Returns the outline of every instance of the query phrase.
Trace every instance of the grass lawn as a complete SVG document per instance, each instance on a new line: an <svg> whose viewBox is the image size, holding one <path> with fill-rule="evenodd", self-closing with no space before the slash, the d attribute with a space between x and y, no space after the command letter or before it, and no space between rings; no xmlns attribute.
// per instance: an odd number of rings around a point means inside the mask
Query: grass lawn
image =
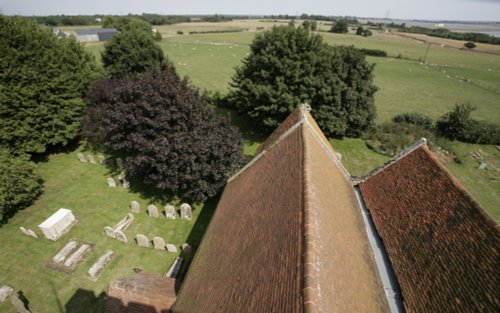
<svg viewBox="0 0 500 313"><path fill-rule="evenodd" d="M80 163L76 156L77 150L69 153L58 153L49 156L48 160L39 163L38 171L44 180L44 193L33 205L17 213L7 224L0 228L0 236L2 243L0 258L0 285L7 284L11 285L17 290L22 290L29 301L34 312L104 312L104 304L102 295L111 280L132 275L135 267L158 274L164 274L168 269L177 255L149 248L139 248L135 241L135 235L139 233L146 235L151 241L154 236L163 237L167 242L180 246L186 241L196 247L199 242L216 204L217 200L208 201L204 206L194 205L193 221L181 220L167 220L163 215L159 218L150 218L146 212L146 204L155 203L162 212L165 203L156 202L123 188L109 188L106 183L106 178L112 174L108 168L98 165ZM71 275L45 268L44 263L55 255L71 238L96 244L95 248L88 259ZM55 242L43 238L35 239L24 235L19 231L20 226L32 229L42 238L41 232L37 226L61 207L68 208L72 210L78 221L69 232ZM141 203L141 212L135 215L136 219L125 232L130 242L124 243L105 237L103 226L113 226L128 213L131 199ZM106 249L113 249L115 256L105 269L101 277L95 282L88 279L86 273L90 267ZM0 312L15 312L9 301L0 304Z"/></svg>

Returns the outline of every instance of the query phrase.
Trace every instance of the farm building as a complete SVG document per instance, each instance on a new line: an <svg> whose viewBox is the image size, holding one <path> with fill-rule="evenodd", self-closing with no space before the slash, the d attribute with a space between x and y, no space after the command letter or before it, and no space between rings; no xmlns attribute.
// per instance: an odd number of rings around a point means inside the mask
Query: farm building
<svg viewBox="0 0 500 313"><path fill-rule="evenodd" d="M434 157L423 140L364 177L352 177L341 164L339 155L334 151L305 106L301 106L290 115L262 145L254 159L229 179L213 217L171 308L162 306L161 311L182 312L482 312L496 312L500 304L499 294L500 234L497 226ZM117 312L112 304L118 301L130 312L136 312L131 305L111 284L108 294L107 312ZM151 303L155 299L144 299L144 304Z"/></svg>
<svg viewBox="0 0 500 313"><path fill-rule="evenodd" d="M113 37L118 31L117 29L113 28L99 28L99 29L77 30L76 31L76 35L77 41L82 42L99 42L106 41Z"/></svg>

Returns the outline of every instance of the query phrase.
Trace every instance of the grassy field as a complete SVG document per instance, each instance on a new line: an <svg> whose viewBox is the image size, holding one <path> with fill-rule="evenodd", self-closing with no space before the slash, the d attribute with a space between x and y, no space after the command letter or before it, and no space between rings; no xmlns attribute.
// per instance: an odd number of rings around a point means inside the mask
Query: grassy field
<svg viewBox="0 0 500 313"><path fill-rule="evenodd" d="M20 212L0 229L2 244L0 256L0 285L7 284L12 285L17 290L22 290L29 301L33 312L104 312L102 294L111 280L132 275L135 267L158 274L164 274L178 255L148 248L137 247L134 236L139 233L146 235L151 241L154 236L163 237L167 243L173 243L179 248L185 241L197 247L217 200L208 202L204 207L194 205L193 220L167 220L163 215L159 218L150 218L146 212L146 204L155 203L163 213L164 202L158 202L123 188L108 188L105 179L114 173L104 166L80 163L76 156L77 150L69 153L59 153L50 155L49 159L39 163L38 171L44 180L44 193L33 205ZM88 259L72 274L67 274L46 268L44 264L56 254L72 237L77 239L95 244L95 248ZM42 238L41 232L37 226L61 207L68 208L72 210L78 221L71 230L56 242L41 238L35 239L24 235L19 231L20 226L32 229ZM141 212L134 215L136 219L125 232L130 242L124 243L105 237L103 226L113 226L128 213L131 199L141 203ZM112 249L116 255L95 283L85 276L90 267L106 249ZM15 312L8 300L0 305L0 312Z"/></svg>

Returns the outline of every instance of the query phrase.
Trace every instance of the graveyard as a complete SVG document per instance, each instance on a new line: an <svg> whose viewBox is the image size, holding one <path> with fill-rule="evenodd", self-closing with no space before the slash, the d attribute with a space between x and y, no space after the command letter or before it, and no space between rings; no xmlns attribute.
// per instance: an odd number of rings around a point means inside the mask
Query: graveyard
<svg viewBox="0 0 500 313"><path fill-rule="evenodd" d="M31 206L20 212L0 229L3 240L0 256L2 280L22 291L34 312L103 312L103 296L110 281L132 275L134 268L161 275L165 275L180 253L185 242L196 248L217 202L209 201L204 205L192 205L192 220L181 218L180 201L176 199L166 202L145 197L122 186L118 180L119 173L116 169L97 164L80 162L77 156L82 148L74 151L53 154L39 164L39 170L44 180L44 194ZM46 239L39 225L61 208L70 209L76 220L57 240ZM114 227L119 223L128 224L121 228L127 242L106 236L105 227ZM0 304L0 312L16 312L9 300ZM164 208L167 203L174 208L175 219L167 219ZM159 217L149 217L148 206L155 205ZM38 238L23 234L20 227L34 232ZM111 177L115 179L116 187L109 187L106 180ZM136 201L140 207L138 211L131 208L131 201ZM82 151L86 157L92 153L97 161L97 153ZM139 234L140 242L135 240ZM138 243L148 246L142 248Z"/></svg>

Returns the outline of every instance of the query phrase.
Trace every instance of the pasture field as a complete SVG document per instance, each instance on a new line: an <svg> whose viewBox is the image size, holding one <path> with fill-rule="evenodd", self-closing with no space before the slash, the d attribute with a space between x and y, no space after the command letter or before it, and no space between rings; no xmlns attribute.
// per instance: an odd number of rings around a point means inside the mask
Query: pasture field
<svg viewBox="0 0 500 313"><path fill-rule="evenodd" d="M167 220L162 213L158 219L149 217L146 212L146 206L151 203L156 204L161 213L166 202L121 187L111 188L106 185L106 178L116 174L115 170L98 165L80 163L76 155L77 151L53 154L48 159L38 163L38 171L44 181L43 195L31 206L19 212L6 224L0 228L0 236L2 243L0 257L0 285L9 284L23 291L33 312L104 312L103 294L111 280L133 275L133 268L141 268L146 271L162 275L166 272L178 254L146 248L137 247L134 236L139 233L146 235L151 241L154 236L159 236L178 247L187 241L196 248L208 223L210 214L216 206L216 199L207 202L204 206L196 205L193 211L193 220ZM44 264L54 256L72 237L77 239L95 244L95 249L73 274L67 274L46 268ZM78 221L69 232L55 242L43 238L38 225L61 207L71 209ZM134 214L135 220L125 232L128 238L128 243L123 243L105 236L103 228L108 225L112 227L129 213L130 200L138 200L141 205L141 212ZM116 254L95 283L87 277L87 271L92 265L107 249L112 249ZM36 239L24 235L19 231L20 226L34 230L40 238ZM0 305L0 312L16 312L8 300ZM172 199L178 209L177 199Z"/></svg>

